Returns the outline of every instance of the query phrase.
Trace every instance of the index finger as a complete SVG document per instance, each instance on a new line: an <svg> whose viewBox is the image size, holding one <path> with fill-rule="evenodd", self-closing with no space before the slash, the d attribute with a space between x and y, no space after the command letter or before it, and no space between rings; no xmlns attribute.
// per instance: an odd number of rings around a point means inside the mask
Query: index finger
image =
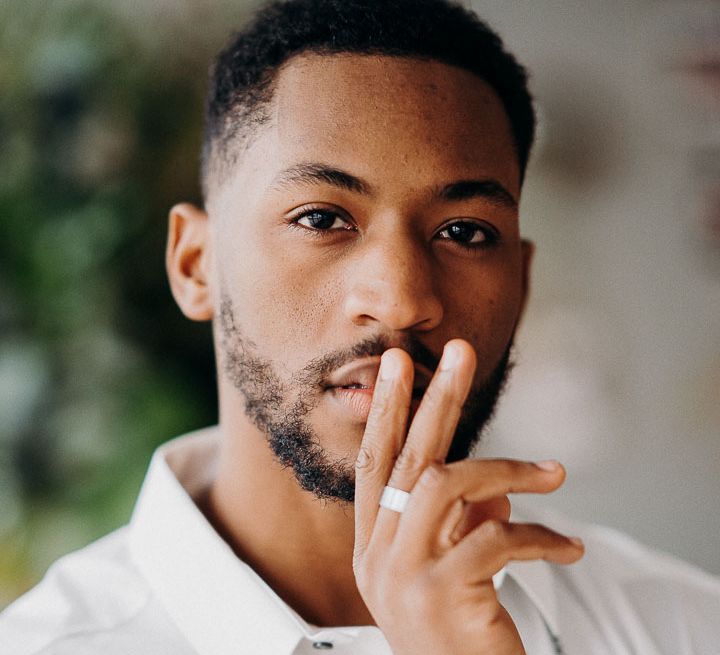
<svg viewBox="0 0 720 655"><path fill-rule="evenodd" d="M469 343L460 339L454 339L446 344L440 363L423 397L409 429L408 435L388 484L401 489L411 490L426 467L431 464L444 462L451 445L466 400L471 387L476 366L476 358L475 351Z"/></svg>
<svg viewBox="0 0 720 655"><path fill-rule="evenodd" d="M355 554L360 554L365 550L373 532L381 495L405 440L407 419L411 402L414 371L413 361L407 353L397 348L391 348L383 354L373 394L371 407L355 467Z"/></svg>

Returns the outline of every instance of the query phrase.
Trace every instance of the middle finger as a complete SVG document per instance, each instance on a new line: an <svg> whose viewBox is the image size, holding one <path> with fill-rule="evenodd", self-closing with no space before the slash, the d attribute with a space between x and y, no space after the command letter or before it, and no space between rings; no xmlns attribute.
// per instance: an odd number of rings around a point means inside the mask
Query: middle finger
<svg viewBox="0 0 720 655"><path fill-rule="evenodd" d="M475 352L465 340L455 339L446 344L440 363L423 397L409 429L407 438L394 467L388 485L409 490L413 487L428 464L444 462L452 442L463 407L471 386L476 364Z"/></svg>
<svg viewBox="0 0 720 655"><path fill-rule="evenodd" d="M410 492L425 468L431 463L444 461L456 429L464 403L471 386L476 364L474 349L465 341L456 338L446 344L440 363L423 397L410 427L407 438L394 466L387 486ZM377 517L376 530L382 534L393 533L399 519L398 513L382 507Z"/></svg>

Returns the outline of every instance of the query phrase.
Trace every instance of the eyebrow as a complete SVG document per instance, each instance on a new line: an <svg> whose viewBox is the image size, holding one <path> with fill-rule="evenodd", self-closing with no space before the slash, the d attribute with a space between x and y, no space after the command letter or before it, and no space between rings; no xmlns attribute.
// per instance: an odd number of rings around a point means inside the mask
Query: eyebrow
<svg viewBox="0 0 720 655"><path fill-rule="evenodd" d="M272 187L281 187L296 184L312 184L325 183L349 191L365 195L371 195L371 186L367 182L356 176L337 168L319 163L301 163L283 170L273 179Z"/></svg>
<svg viewBox="0 0 720 655"><path fill-rule="evenodd" d="M341 189L364 195L373 195L373 186L361 178L341 169L325 164L313 162L306 162L294 165L280 172L273 180L272 187L278 188L290 185L301 184L328 184ZM432 196L450 202L480 198L502 207L517 209L518 204L514 197L495 178L462 180L438 187L433 190Z"/></svg>
<svg viewBox="0 0 720 655"><path fill-rule="evenodd" d="M485 199L494 204L512 209L518 209L518 204L515 198L497 181L493 179L470 179L456 182L443 186L436 192L436 196L448 201L458 201L479 198Z"/></svg>

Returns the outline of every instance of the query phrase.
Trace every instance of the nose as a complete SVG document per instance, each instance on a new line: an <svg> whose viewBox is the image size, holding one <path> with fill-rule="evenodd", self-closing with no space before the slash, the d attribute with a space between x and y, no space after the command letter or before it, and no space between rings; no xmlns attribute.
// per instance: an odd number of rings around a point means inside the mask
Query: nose
<svg viewBox="0 0 720 655"><path fill-rule="evenodd" d="M390 331L406 330L410 329L428 331L439 325L443 317L443 306L435 288L430 254L417 239L410 235L388 237L387 233L381 237L360 245L349 278L345 301L346 316L357 325L367 325L375 323Z"/></svg>

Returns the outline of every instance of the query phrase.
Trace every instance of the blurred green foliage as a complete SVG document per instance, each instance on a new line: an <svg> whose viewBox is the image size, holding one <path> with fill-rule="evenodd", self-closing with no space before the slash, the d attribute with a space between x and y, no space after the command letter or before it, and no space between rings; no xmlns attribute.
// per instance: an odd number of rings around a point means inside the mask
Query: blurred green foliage
<svg viewBox="0 0 720 655"><path fill-rule="evenodd" d="M167 210L176 200L198 201L197 165L207 61L225 36L218 15L206 30L190 17L163 20L162 12L142 16L135 3L4 1L0 8L0 470L0 608L34 583L55 558L127 521L152 451L161 441L216 420L216 393L209 325L189 323L174 305L165 279L163 257ZM178 23L193 34L194 41L178 32Z"/></svg>

